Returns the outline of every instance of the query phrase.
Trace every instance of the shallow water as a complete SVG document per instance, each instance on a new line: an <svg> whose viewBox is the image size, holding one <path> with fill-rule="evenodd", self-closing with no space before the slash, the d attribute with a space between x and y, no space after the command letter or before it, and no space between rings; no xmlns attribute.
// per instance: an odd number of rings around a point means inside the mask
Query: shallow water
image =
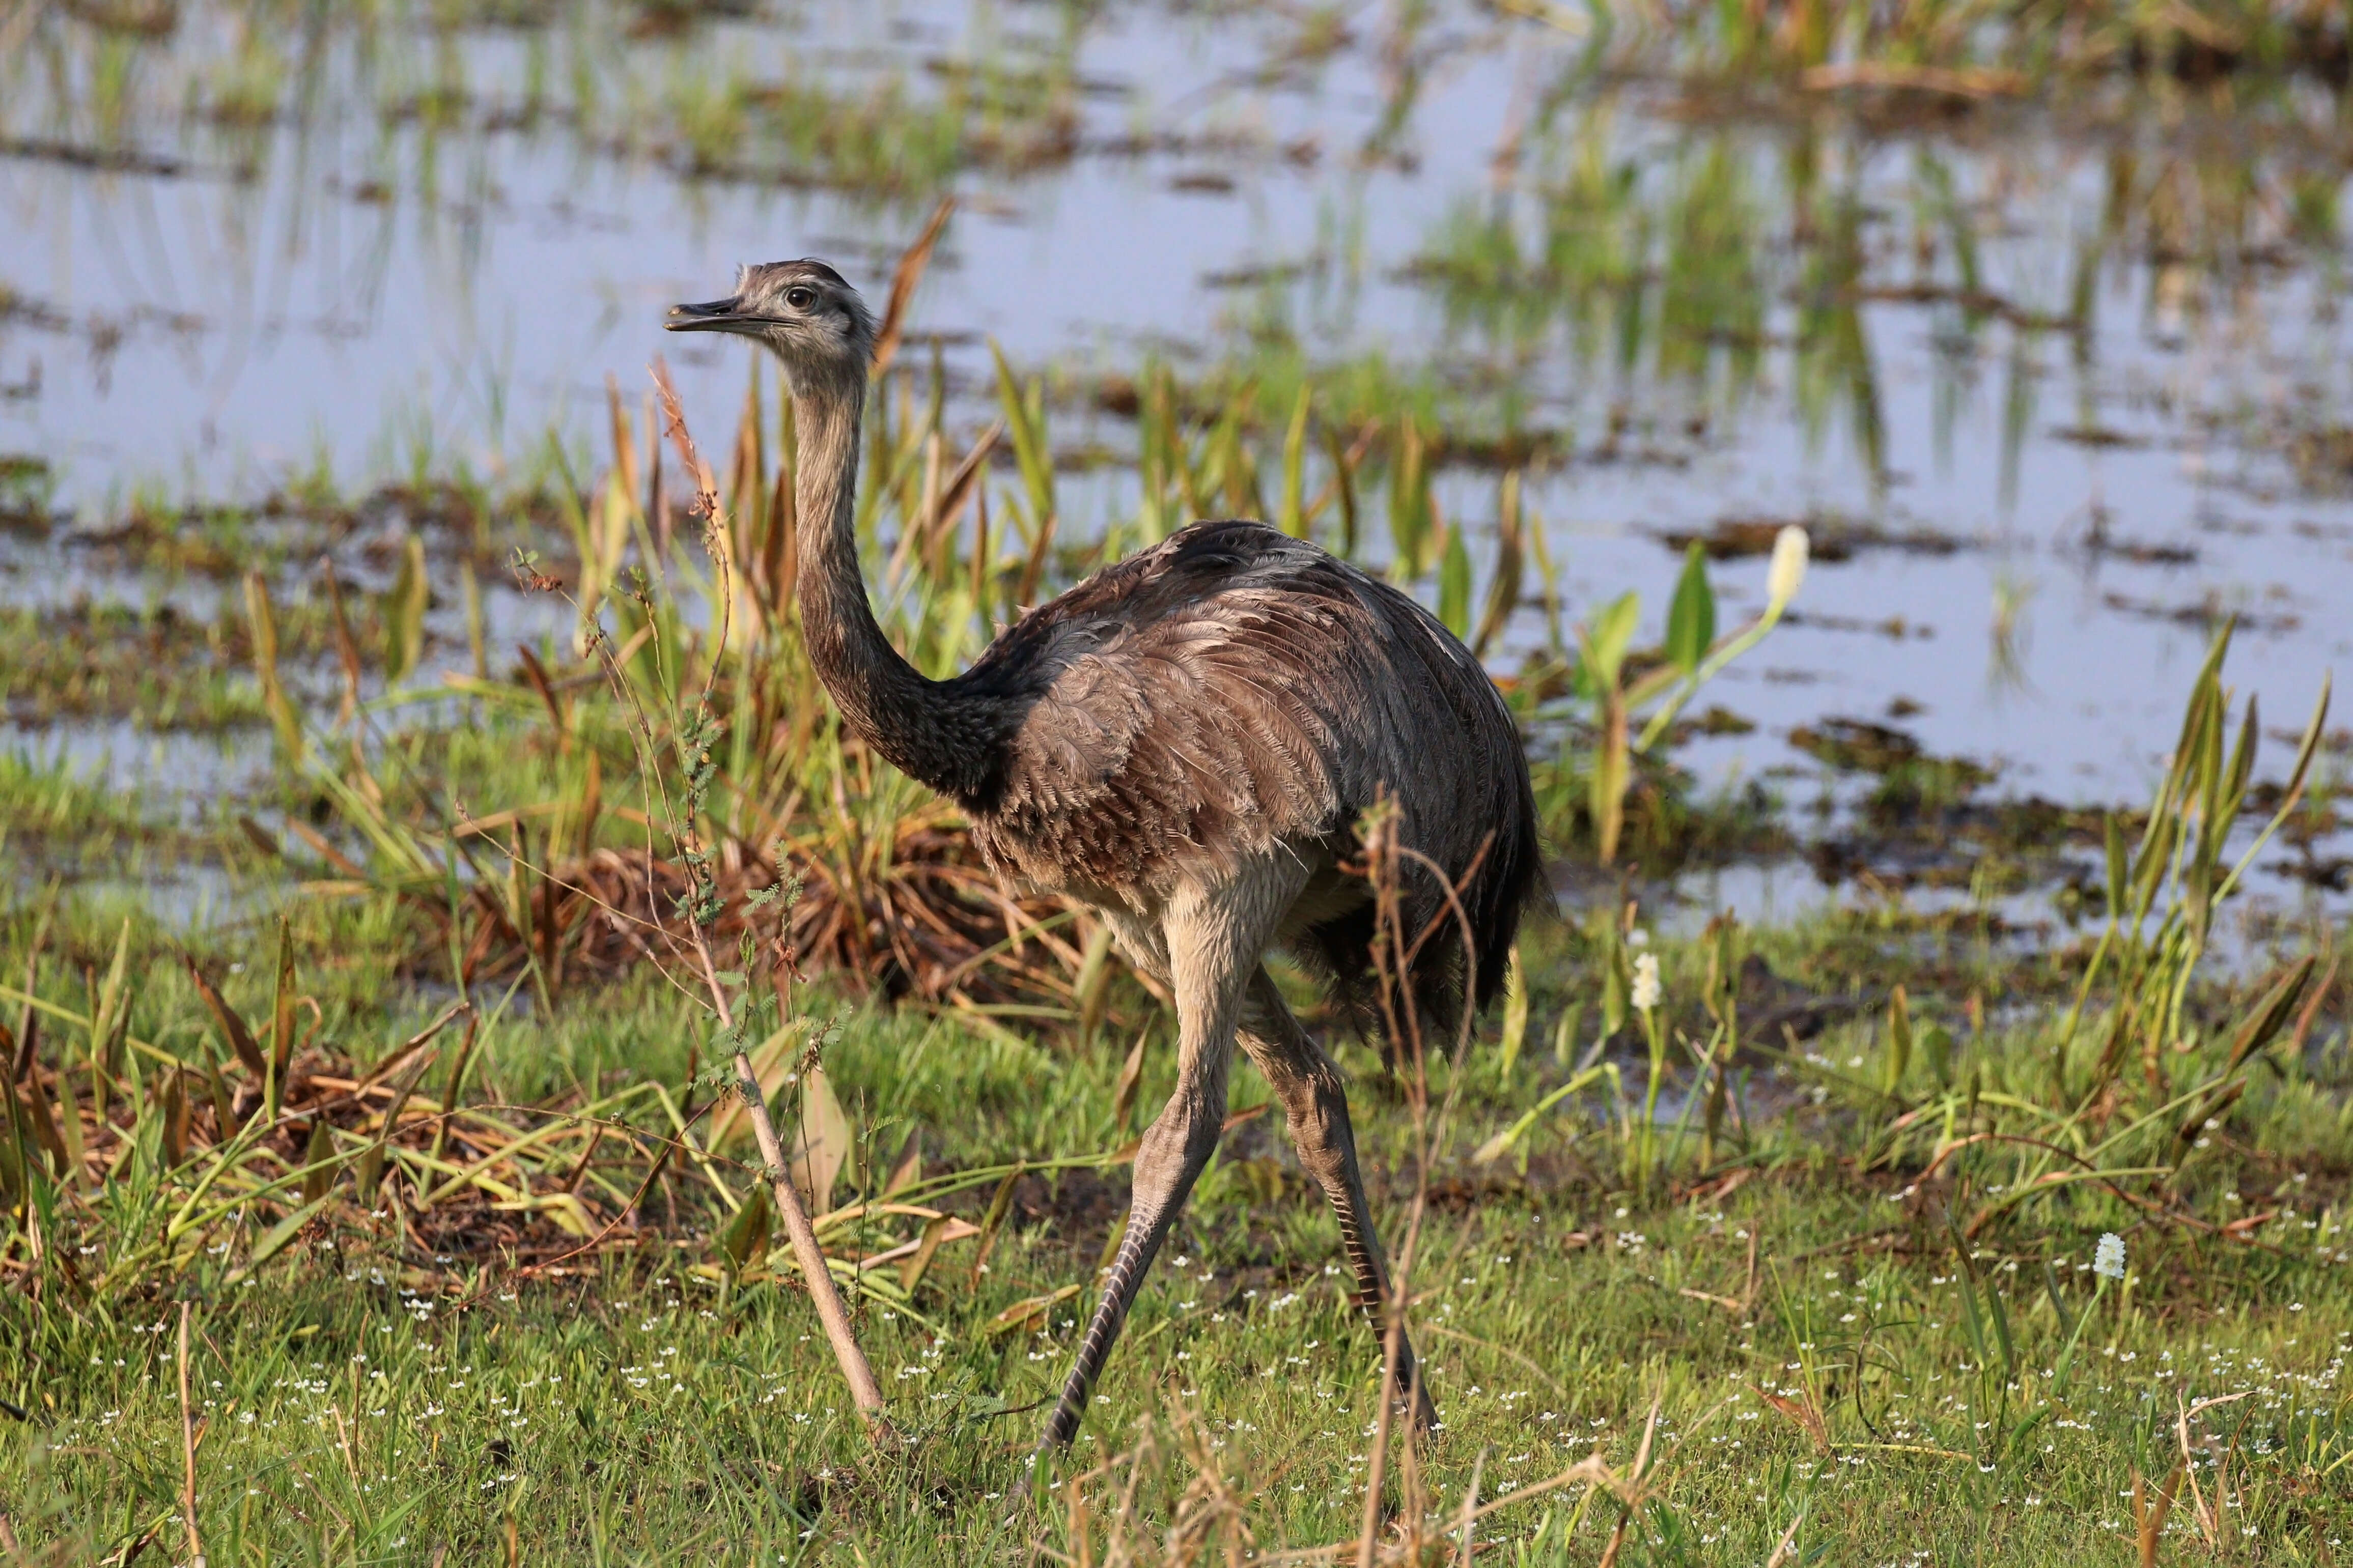
<svg viewBox="0 0 2353 1568"><path fill-rule="evenodd" d="M940 191L964 201L915 305L912 331L941 334L958 385L984 392L990 336L1018 363L1132 374L1151 351L1204 365L1287 344L1332 367L1374 363L1464 430L1549 432L1570 457L1532 468L1529 491L1577 608L1636 586L1659 625L1677 560L1658 536L1757 519L1904 538L1817 564L1793 620L1709 693L1761 727L1686 753L1712 781L1768 774L1802 805L1819 771L1786 738L1823 715L1900 719L1930 750L1997 765L2001 791L2095 803L2146 797L2217 615L2242 616L2231 679L2291 731L2347 647L2353 526L2341 189L2353 148L2331 99L2295 89L2228 114L2167 97L1896 115L1883 101L1821 99L1758 108L1677 84L1670 54L1584 73L1588 39L1492 11L1442 8L1404 36L1388 6L1293 16L1254 9L807 4L632 37L649 11L514 8L508 24L438 29L417 16L186 5L168 42L46 15L0 72L0 450L47 458L58 504L93 518L131 498L250 499L307 471L343 482L528 465L553 426L585 455L600 446L605 379L638 389L649 357L667 353L707 423L731 418L748 371L739 345L662 338L663 306L722 291L737 260L825 253L875 295ZM40 551L0 536L0 602L55 604L68 597ZM1438 486L1450 517L1492 524L1496 474L1458 466ZM1124 422L1078 405L1056 413L1058 439L1134 450ZM1072 519L1125 508L1130 481L1113 469L1070 479ZM1728 612L1759 598L1761 561L1718 567ZM100 575L72 589L145 603L166 587ZM90 735L16 742L90 755ZM1523 647L1545 635L1532 611L1512 629ZM1419 89L1386 133L1403 79Z"/></svg>

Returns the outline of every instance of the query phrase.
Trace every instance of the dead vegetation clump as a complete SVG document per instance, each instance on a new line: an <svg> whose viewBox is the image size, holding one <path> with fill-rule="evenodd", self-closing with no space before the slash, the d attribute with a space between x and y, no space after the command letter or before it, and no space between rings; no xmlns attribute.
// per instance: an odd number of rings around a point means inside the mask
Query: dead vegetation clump
<svg viewBox="0 0 2353 1568"><path fill-rule="evenodd" d="M107 1044L84 1061L67 1049L43 1053L42 1012L27 1005L14 1030L0 1025L10 1068L6 1104L9 1155L0 1165L9 1191L52 1181L61 1194L108 1194L164 1171L192 1175L195 1195L158 1227L117 1228L104 1249L67 1247L85 1204L61 1204L51 1228L6 1258L5 1269L37 1292L52 1265L68 1289L86 1294L170 1277L219 1231L242 1237L248 1275L312 1229L368 1214L407 1238L409 1254L525 1257L570 1249L634 1216L635 1205L616 1200L616 1161L645 1153L635 1135L608 1142L596 1107L464 1105L461 1097L474 1062L480 1016L455 1005L370 1068L322 1038L324 1021L314 999L292 992L290 952L273 1017L253 1030L191 960L187 971L229 1053L224 1060L174 1058L128 1033L130 987L117 984L100 994L96 1017L65 1016L67 1028L99 1026Z"/></svg>
<svg viewBox="0 0 2353 1568"><path fill-rule="evenodd" d="M987 1005L1069 1003L1084 955L1060 931L1071 912L1060 900L1014 895L991 876L965 829L936 812L899 819L886 854L869 856L870 865L820 856L789 857L785 878L773 860L734 839L723 846L712 872L728 904L713 937L730 948L748 933L756 942L781 937L805 970L835 977L854 994L915 998L931 1005ZM520 929L494 889L478 885L471 900L476 914L466 963L470 981L495 980L518 973L535 954L551 978L613 978L667 955L661 931L689 890L687 868L649 849L601 847L543 878L536 907ZM780 924L755 909L748 896L797 876L802 893Z"/></svg>

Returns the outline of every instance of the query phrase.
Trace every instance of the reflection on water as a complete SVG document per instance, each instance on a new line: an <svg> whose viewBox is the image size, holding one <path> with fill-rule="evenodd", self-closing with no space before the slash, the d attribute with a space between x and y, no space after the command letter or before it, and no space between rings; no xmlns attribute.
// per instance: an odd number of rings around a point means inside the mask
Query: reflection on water
<svg viewBox="0 0 2353 1568"><path fill-rule="evenodd" d="M1757 731L1699 742L1690 756L1719 781L1788 770L1789 730L1829 715L1900 721L1929 747L1999 765L2004 790L2109 801L2144 795L2212 623L2242 617L2232 671L2285 724L2347 647L2336 606L2353 584L2353 456L2339 197L2352 145L2328 89L2304 80L2244 93L2231 113L2189 92L2103 86L2058 104L1964 95L1755 92L1682 73L1674 47L1465 5L1290 12L1158 5L436 6L131 2L21 10L0 50L0 449L49 464L53 499L91 522L137 498L248 499L285 484L513 474L596 439L608 375L634 387L650 354L677 353L689 405L719 413L741 395L742 357L658 338L661 306L712 291L740 259L820 251L873 289L942 190L964 201L915 309L959 389L985 390L989 336L1018 362L1062 365L1074 409L1056 435L1118 462L1075 483L1078 523L1133 509L1134 431L1082 393L1158 355L1194 378L1275 384L1310 365L1325 418L1416 412L1446 456L1437 495L1474 532L1496 517L1495 457L1521 462L1574 607L1632 584L1662 611L1673 535L1723 548L1800 519L1829 546L1793 622L1724 689ZM58 602L37 552L0 542L0 603ZM1757 594L1762 564L1727 560L1726 597ZM1533 611L1512 626L1504 658L1548 635Z"/></svg>

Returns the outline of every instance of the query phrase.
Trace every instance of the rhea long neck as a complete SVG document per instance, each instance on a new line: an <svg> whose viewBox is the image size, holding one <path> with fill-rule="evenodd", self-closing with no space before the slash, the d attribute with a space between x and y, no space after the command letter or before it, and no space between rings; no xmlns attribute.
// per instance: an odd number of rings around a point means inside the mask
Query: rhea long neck
<svg viewBox="0 0 2353 1568"><path fill-rule="evenodd" d="M996 726L947 683L930 680L901 656L881 629L871 607L859 557L855 522L855 492L866 378L862 368L834 375L804 373L794 376L794 400L798 446L797 492L804 552L797 591L803 641L814 667L849 729L902 772L934 789L968 801L978 794L996 760Z"/></svg>

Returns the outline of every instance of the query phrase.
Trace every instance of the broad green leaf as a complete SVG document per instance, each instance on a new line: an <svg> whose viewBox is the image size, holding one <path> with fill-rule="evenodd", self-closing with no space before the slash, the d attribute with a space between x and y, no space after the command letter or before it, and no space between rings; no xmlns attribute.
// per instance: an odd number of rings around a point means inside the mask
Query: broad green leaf
<svg viewBox="0 0 2353 1568"><path fill-rule="evenodd" d="M1704 550L1696 541L1690 545L1671 606L1664 654L1670 662L1687 675L1694 674L1715 639L1716 603L1706 575Z"/></svg>
<svg viewBox="0 0 2353 1568"><path fill-rule="evenodd" d="M1604 1037L1615 1037L1623 1026L1628 1011L1630 993L1630 974L1623 946L1617 940L1613 924L1608 931L1608 957L1603 966L1602 1019Z"/></svg>
<svg viewBox="0 0 2353 1568"><path fill-rule="evenodd" d="M1630 590L1599 611L1588 626L1585 641L1587 663L1599 687L1608 689L1616 688L1625 655L1640 616L1640 596Z"/></svg>
<svg viewBox="0 0 2353 1568"><path fill-rule="evenodd" d="M921 1281L943 1244L959 1237L977 1234L977 1227L953 1216L941 1215L927 1220L920 1235L916 1250L900 1265L899 1282L902 1290L912 1292Z"/></svg>

